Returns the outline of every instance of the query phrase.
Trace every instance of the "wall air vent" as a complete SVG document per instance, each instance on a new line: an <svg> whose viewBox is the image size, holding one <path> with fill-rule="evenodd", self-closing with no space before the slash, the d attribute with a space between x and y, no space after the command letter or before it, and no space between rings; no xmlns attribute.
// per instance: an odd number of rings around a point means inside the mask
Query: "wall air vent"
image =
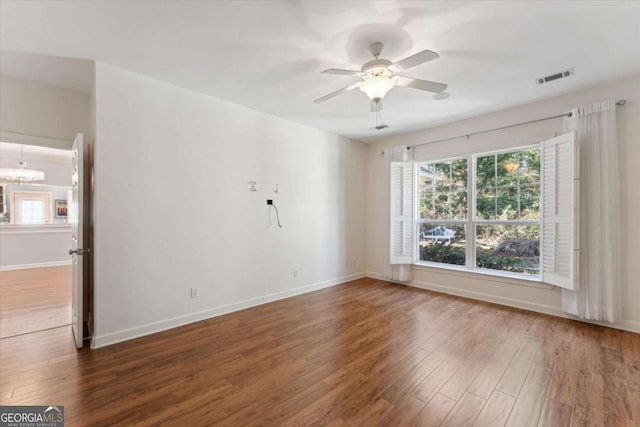
<svg viewBox="0 0 640 427"><path fill-rule="evenodd" d="M539 85L551 82L552 81L568 77L574 75L574 68L571 68L566 70L543 77L539 78L536 79L536 83Z"/></svg>

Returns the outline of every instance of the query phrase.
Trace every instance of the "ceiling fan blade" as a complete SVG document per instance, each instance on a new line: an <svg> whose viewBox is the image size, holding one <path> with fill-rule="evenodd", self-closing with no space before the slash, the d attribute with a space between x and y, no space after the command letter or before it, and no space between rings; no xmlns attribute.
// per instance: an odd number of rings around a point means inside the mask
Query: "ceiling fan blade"
<svg viewBox="0 0 640 427"><path fill-rule="evenodd" d="M398 84L399 86L408 87L425 91L437 93L443 92L447 89L448 85L446 84L435 82L417 79L406 77L400 77Z"/></svg>
<svg viewBox="0 0 640 427"><path fill-rule="evenodd" d="M360 82L357 82L353 84L333 92L329 94L317 99L312 102L316 103L320 103L332 98L343 93L351 90L357 88L360 84Z"/></svg>
<svg viewBox="0 0 640 427"><path fill-rule="evenodd" d="M359 76L365 73L358 71L353 70L335 69L328 69L321 72L321 74L341 75L358 76Z"/></svg>
<svg viewBox="0 0 640 427"><path fill-rule="evenodd" d="M439 55L435 52L428 50L424 50L404 59L397 62L389 66L391 70L396 72L400 72L435 59L439 58Z"/></svg>

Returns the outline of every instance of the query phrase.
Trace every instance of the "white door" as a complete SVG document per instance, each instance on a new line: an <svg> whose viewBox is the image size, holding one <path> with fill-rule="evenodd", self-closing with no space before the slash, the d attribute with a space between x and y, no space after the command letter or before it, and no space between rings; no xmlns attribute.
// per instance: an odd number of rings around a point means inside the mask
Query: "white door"
<svg viewBox="0 0 640 427"><path fill-rule="evenodd" d="M72 150L72 193L70 215L71 213L72 234L71 249L68 251L72 258L72 328L75 341L77 348L82 348L83 344L83 256L88 254L89 249L84 247L83 222L87 218L83 218L84 210L84 185L83 181L84 175L84 155L83 134L77 134Z"/></svg>

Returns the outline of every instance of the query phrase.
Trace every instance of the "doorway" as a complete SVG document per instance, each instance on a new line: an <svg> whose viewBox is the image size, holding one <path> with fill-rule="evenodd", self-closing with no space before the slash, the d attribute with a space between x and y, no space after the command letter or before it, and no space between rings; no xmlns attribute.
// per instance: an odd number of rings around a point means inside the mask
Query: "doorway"
<svg viewBox="0 0 640 427"><path fill-rule="evenodd" d="M72 320L72 291L71 268L68 251L71 234L71 227L68 206L71 202L71 170L72 158L71 151L29 145L0 142L0 165L2 173L0 205L0 339L61 327L68 327ZM20 179L6 175L13 169L28 169L37 179Z"/></svg>

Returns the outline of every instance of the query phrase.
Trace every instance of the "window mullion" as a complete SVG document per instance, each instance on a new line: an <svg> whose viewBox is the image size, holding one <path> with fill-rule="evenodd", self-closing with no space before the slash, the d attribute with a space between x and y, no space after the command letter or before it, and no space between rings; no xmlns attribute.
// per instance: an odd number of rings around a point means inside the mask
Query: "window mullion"
<svg viewBox="0 0 640 427"><path fill-rule="evenodd" d="M494 219L498 219L498 213L497 215L498 209L498 180L497 159L497 154L495 154L494 157Z"/></svg>
<svg viewBox="0 0 640 427"><path fill-rule="evenodd" d="M416 163L413 164L414 176L414 195L413 193L414 201L413 205L414 209L413 213L414 231L414 256L413 262L415 263L420 260L420 241L419 237L420 229L420 200L421 196L419 183L420 177L420 165Z"/></svg>
<svg viewBox="0 0 640 427"><path fill-rule="evenodd" d="M518 169L516 169L517 187L517 219L521 221L521 203L520 196L521 198L520 184L520 180L522 169L521 171L522 161L522 152L520 152L518 156Z"/></svg>
<svg viewBox="0 0 640 427"><path fill-rule="evenodd" d="M475 244L476 238L476 229L475 225L476 209L476 185L475 172L476 174L475 156L467 156L467 208L466 241L466 268L475 268L476 262Z"/></svg>
<svg viewBox="0 0 640 427"><path fill-rule="evenodd" d="M449 178L448 197L447 195L448 203L448 217L449 219L453 218L453 217L451 209L452 202L451 204L452 192L452 172L453 162L449 162Z"/></svg>

